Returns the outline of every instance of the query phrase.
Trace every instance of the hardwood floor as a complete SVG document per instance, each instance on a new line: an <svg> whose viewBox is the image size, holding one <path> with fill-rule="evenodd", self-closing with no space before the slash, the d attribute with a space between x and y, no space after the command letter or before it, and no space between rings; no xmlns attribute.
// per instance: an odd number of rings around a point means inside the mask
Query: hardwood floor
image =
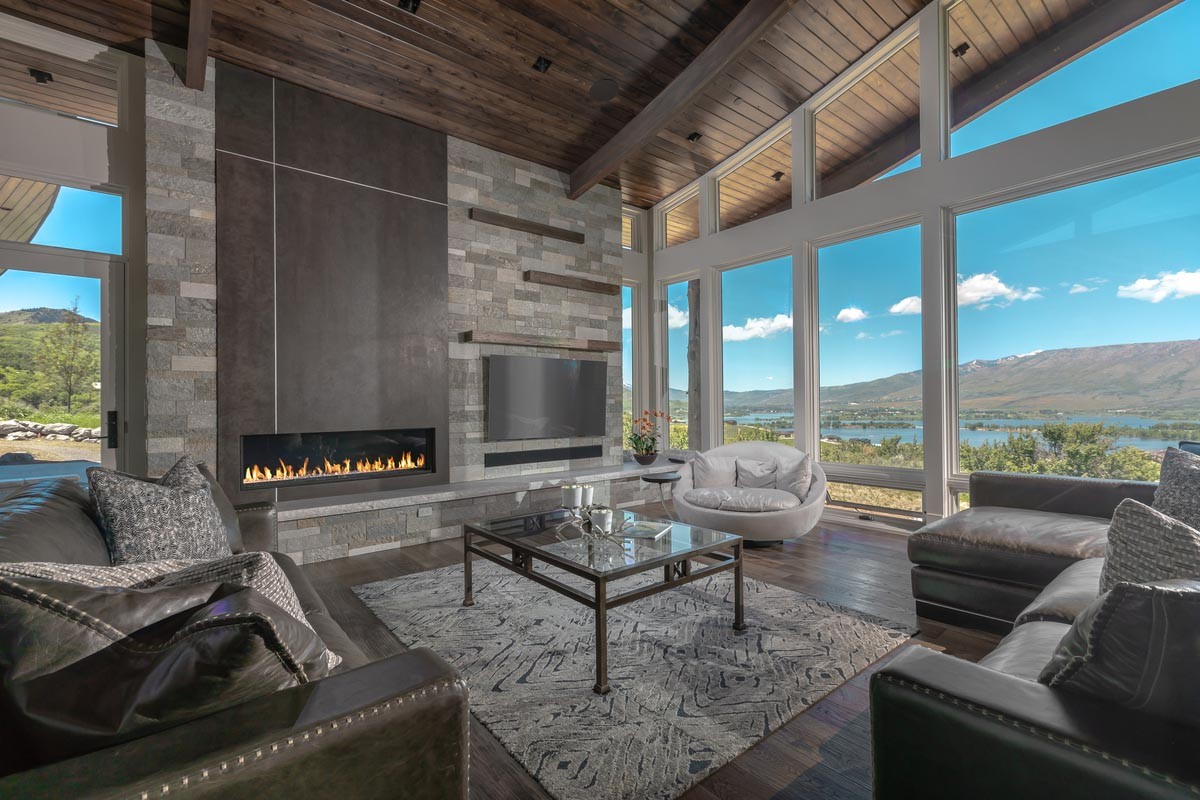
<svg viewBox="0 0 1200 800"><path fill-rule="evenodd" d="M857 610L919 626L920 634L893 654L864 671L682 795L689 800L768 798L775 800L846 800L871 797L868 683L870 674L907 647L930 646L975 661L994 647L1000 637L915 619L909 583L909 566L904 535L859 530L819 528L803 538L768 548L746 548L745 575ZM332 614L372 658L381 658L405 649L352 592L351 586L462 562L461 540L453 540L308 565L304 568L325 599ZM471 797L481 800L521 800L550 797L482 725L471 719ZM646 511L658 513L657 504Z"/></svg>

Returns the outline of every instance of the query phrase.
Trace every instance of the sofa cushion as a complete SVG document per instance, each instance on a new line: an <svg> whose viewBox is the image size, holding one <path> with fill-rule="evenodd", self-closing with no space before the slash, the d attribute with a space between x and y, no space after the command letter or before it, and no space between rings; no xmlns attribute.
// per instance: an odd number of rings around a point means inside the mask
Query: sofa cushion
<svg viewBox="0 0 1200 800"><path fill-rule="evenodd" d="M205 464L199 463L197 469L207 482L214 504L218 510L231 551L236 554L245 551L240 529L239 517L235 508L219 484L216 478Z"/></svg>
<svg viewBox="0 0 1200 800"><path fill-rule="evenodd" d="M1194 528L1200 528L1200 456L1172 447L1167 450L1161 466L1159 484L1154 494L1153 508Z"/></svg>
<svg viewBox="0 0 1200 800"><path fill-rule="evenodd" d="M737 486L742 488L767 489L775 489L778 469L778 463L774 461L762 461L736 458L736 470Z"/></svg>
<svg viewBox="0 0 1200 800"><path fill-rule="evenodd" d="M1200 532L1187 524L1132 499L1127 499L1118 506L1109 527L1107 551L1099 587L1101 592L1109 591L1121 582L1141 583L1182 578L1200 578Z"/></svg>
<svg viewBox="0 0 1200 800"><path fill-rule="evenodd" d="M1100 593L1100 576L1104 566L1104 559L1090 558L1072 564L1060 573L1017 618L1016 625L1037 621L1049 621L1071 624L1079 614L1089 606Z"/></svg>
<svg viewBox="0 0 1200 800"><path fill-rule="evenodd" d="M56 478L32 483L0 502L0 562L37 561L106 565L111 563L107 547L101 534L87 490L76 479Z"/></svg>
<svg viewBox="0 0 1200 800"><path fill-rule="evenodd" d="M1070 628L1068 624L1046 621L1027 623L1016 628L1004 638L994 650L978 662L982 666L1030 681L1036 681L1043 668L1054 653L1059 643Z"/></svg>
<svg viewBox="0 0 1200 800"><path fill-rule="evenodd" d="M209 485L192 460L186 455L157 483L103 468L94 467L87 470L90 491L99 515L113 564L178 558L193 559L213 559L231 555L232 551Z"/></svg>
<svg viewBox="0 0 1200 800"><path fill-rule="evenodd" d="M711 488L732 487L736 485L737 474L736 469L737 459L733 457L707 456L703 453L697 453L690 463L692 470L694 488Z"/></svg>
<svg viewBox="0 0 1200 800"><path fill-rule="evenodd" d="M1200 719L1200 693L1196 688L1196 666L1200 661L1200 580L1174 580L1145 584L1121 583L1101 596L1079 615L1038 677L1041 682L1058 689L1092 695L1110 702L1193 725Z"/></svg>
<svg viewBox="0 0 1200 800"><path fill-rule="evenodd" d="M720 489L693 489L685 493L684 497L689 503L703 508L725 511L755 513L787 510L800 506L799 499L791 493L775 489L745 489L736 487Z"/></svg>
<svg viewBox="0 0 1200 800"><path fill-rule="evenodd" d="M281 567L295 591L308 620L329 649L341 657L343 661L337 671L342 672L369 663L369 659L357 644L353 642L344 630L330 614L323 600L303 570L287 555L271 551L271 556Z"/></svg>
<svg viewBox="0 0 1200 800"><path fill-rule="evenodd" d="M1106 536L1109 523L1107 519L1001 507L972 507L925 526L909 538L908 547L910 560L917 564L1036 587L1045 586L1064 569L1080 559L1102 557L1105 553Z"/></svg>
<svg viewBox="0 0 1200 800"><path fill-rule="evenodd" d="M244 702L254 697L312 681L327 674L326 648L312 630L278 609L253 589L212 582L145 589L94 587L34 578L0 576L0 723L9 742L19 742L23 758L5 759L10 763L25 761L27 766L48 763L106 747Z"/></svg>

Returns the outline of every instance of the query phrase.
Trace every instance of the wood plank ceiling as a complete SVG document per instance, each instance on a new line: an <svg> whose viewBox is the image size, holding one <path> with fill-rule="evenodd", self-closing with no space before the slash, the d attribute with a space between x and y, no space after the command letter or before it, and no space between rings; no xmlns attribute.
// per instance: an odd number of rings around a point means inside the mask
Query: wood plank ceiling
<svg viewBox="0 0 1200 800"><path fill-rule="evenodd" d="M25 243L30 241L35 236L51 210L59 190L58 185L27 179L0 175L0 240Z"/></svg>
<svg viewBox="0 0 1200 800"><path fill-rule="evenodd" d="M210 49L215 57L567 172L595 152L684 69L742 8L740 0L423 0L415 16L384 0L214 0ZM923 7L929 0L798 0L778 24L721 73L646 146L605 182L620 189L627 204L647 208L727 159L822 88ZM1141 0L964 0L965 11L951 22L951 36L972 43L966 57L952 60L953 81L974 83L1056 29L1099 6L1148 5ZM136 50L147 37L183 46L187 38L188 0L0 0L0 10L117 47ZM910 91L917 74L915 43L833 114L819 165L832 176L879 150L889 138L912 143L898 134L915 127ZM722 227L729 227L777 209L791 180L791 159L781 146L725 186ZM851 186L903 160L889 151L840 180ZM545 74L532 68L539 55L552 62ZM606 85L616 91L611 99L593 99Z"/></svg>

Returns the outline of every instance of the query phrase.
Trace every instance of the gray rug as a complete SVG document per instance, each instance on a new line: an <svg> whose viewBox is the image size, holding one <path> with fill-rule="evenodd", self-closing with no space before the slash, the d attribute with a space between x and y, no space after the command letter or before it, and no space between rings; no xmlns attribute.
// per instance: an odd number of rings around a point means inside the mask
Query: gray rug
<svg viewBox="0 0 1200 800"><path fill-rule="evenodd" d="M909 628L758 581L746 580L746 632L732 630L732 574L725 573L612 610L609 615L610 695L594 695L593 614L589 609L495 565L477 560L474 566L475 607L462 608L462 567L449 567L355 587L355 592L407 647L428 646L455 665L469 684L471 711L546 790L560 800L672 799L908 639ZM610 595L662 577L654 574L631 577L610 588ZM560 581L577 582L573 577L551 570Z"/></svg>

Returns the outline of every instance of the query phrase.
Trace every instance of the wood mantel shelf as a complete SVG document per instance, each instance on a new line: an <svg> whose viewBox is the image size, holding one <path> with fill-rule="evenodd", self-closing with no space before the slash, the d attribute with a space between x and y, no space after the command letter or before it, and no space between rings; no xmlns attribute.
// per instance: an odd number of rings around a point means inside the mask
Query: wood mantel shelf
<svg viewBox="0 0 1200 800"><path fill-rule="evenodd" d="M601 340L580 339L508 333L475 331L467 331L462 334L464 342L486 344L537 347L576 350L595 352L618 352L621 348L621 343Z"/></svg>
<svg viewBox="0 0 1200 800"><path fill-rule="evenodd" d="M606 282L536 270L525 270L524 275L524 281L546 285L592 292L609 295L618 295L621 291L621 284Z"/></svg>
<svg viewBox="0 0 1200 800"><path fill-rule="evenodd" d="M584 244L585 238L583 233L540 223L525 220L476 207L471 207L468 213L469 219L474 221L557 239L577 244Z"/></svg>

